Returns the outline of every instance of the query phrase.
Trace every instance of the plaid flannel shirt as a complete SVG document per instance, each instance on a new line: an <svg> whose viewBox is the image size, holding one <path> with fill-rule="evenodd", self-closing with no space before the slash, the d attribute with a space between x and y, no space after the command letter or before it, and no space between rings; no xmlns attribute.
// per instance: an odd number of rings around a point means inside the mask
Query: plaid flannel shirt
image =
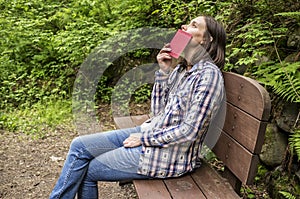
<svg viewBox="0 0 300 199"><path fill-rule="evenodd" d="M177 66L170 75L157 71L155 74L155 82L152 93L151 111L154 116L143 126L141 139L143 148L140 160L138 173L157 178L176 177L193 170L197 165L197 161L199 156L204 134L206 133L212 114L216 112L220 106L224 93L224 84L222 74L218 67L209 62L201 61L193 66L189 71L182 71L182 66Z"/></svg>

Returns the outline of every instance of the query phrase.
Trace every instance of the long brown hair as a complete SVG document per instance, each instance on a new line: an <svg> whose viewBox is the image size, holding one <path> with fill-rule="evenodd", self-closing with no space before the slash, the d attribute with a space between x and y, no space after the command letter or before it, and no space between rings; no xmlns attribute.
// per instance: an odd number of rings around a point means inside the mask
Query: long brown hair
<svg viewBox="0 0 300 199"><path fill-rule="evenodd" d="M219 23L213 18L209 16L204 16L206 24L207 30L204 36L206 41L212 41L210 42L206 42L203 46L206 50L216 65L221 69L224 67L225 61L226 40L226 33L222 25Z"/></svg>

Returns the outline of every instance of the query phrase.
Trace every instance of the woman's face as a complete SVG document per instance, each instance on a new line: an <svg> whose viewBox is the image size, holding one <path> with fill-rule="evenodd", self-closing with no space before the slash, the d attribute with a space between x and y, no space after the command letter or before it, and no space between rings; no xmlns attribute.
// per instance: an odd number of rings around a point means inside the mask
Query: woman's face
<svg viewBox="0 0 300 199"><path fill-rule="evenodd" d="M206 24L205 20L203 16L201 16L196 18L192 20L191 20L190 24L186 25L182 25L181 28L182 30L191 34L192 34L192 39L190 43L190 47L200 45L198 44L203 44L204 40L204 35L206 31Z"/></svg>

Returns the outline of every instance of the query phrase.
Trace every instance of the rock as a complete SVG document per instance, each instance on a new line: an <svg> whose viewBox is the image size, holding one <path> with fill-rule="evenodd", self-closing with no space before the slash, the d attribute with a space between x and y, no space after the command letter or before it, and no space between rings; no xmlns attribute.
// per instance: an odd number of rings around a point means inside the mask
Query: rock
<svg viewBox="0 0 300 199"><path fill-rule="evenodd" d="M255 60L255 65L258 66L262 64L270 61L270 58L266 56L262 56L257 58L259 59L256 61Z"/></svg>
<svg viewBox="0 0 300 199"><path fill-rule="evenodd" d="M266 130L265 141L263 145L261 153L259 156L262 162L266 165L271 167L275 167L281 164L285 156L286 150L288 143L287 136L283 133L279 131L278 127L274 124L273 123L268 125Z"/></svg>
<svg viewBox="0 0 300 199"><path fill-rule="evenodd" d="M287 56L284 60L286 62L291 63L295 62L300 61L300 52L295 52L297 53L293 53Z"/></svg>
<svg viewBox="0 0 300 199"><path fill-rule="evenodd" d="M237 68L234 69L236 73L241 74L241 75L245 73L247 71L248 67L248 66L244 64L242 65L241 65Z"/></svg>
<svg viewBox="0 0 300 199"><path fill-rule="evenodd" d="M232 69L233 71L233 72L243 75L247 70L248 66L245 64L241 64L243 65L236 65L236 67ZM229 62L232 63L237 63L240 58L242 58L241 55L237 55L239 56L231 57L229 60Z"/></svg>
<svg viewBox="0 0 300 199"><path fill-rule="evenodd" d="M299 49L300 47L300 28L297 29L291 34L290 35L287 42L287 46L289 47L293 47Z"/></svg>
<svg viewBox="0 0 300 199"><path fill-rule="evenodd" d="M296 124L296 122L300 109L300 103L285 103L283 106L281 113L275 118L278 127L286 132L292 132L292 129L297 128L295 129L300 129L300 123Z"/></svg>

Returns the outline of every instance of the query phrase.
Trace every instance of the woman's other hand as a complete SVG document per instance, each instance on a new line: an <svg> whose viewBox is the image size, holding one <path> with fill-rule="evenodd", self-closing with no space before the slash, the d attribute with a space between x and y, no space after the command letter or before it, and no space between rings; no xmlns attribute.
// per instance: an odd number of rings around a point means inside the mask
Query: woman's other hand
<svg viewBox="0 0 300 199"><path fill-rule="evenodd" d="M140 138L141 140L141 133L133 133L135 134L131 134L126 140L125 139L123 143L124 147L128 148L137 147L141 145L142 144Z"/></svg>

